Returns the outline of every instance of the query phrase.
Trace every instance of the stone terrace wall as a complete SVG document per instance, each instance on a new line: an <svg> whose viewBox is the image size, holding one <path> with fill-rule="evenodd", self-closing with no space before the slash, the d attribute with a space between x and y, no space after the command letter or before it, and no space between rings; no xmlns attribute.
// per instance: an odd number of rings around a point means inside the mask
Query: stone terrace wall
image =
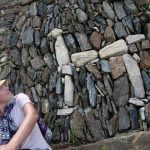
<svg viewBox="0 0 150 150"><path fill-rule="evenodd" d="M138 7L133 0L115 1L87 0L22 0L22 6L16 6L14 9L3 7L0 12L0 79L7 78L13 93L25 92L35 104L38 111L47 122L53 132L53 142L65 142L82 143L91 142L114 136L119 132L125 132L128 130L149 130L150 124L150 52L150 13L148 5Z"/></svg>

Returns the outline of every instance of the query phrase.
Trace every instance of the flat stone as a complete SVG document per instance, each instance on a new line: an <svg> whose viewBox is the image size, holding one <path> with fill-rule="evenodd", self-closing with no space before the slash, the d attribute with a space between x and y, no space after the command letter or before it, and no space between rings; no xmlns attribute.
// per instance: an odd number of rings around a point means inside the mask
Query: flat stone
<svg viewBox="0 0 150 150"><path fill-rule="evenodd" d="M87 35L83 33L75 33L77 40L80 46L81 51L84 51L92 49L91 45L90 45Z"/></svg>
<svg viewBox="0 0 150 150"><path fill-rule="evenodd" d="M12 49L12 54L13 60L16 65L21 66L22 65L21 54L19 49L15 47L15 48Z"/></svg>
<svg viewBox="0 0 150 150"><path fill-rule="evenodd" d="M134 53L133 56L133 57L139 64L140 61L140 57L136 54L138 53Z"/></svg>
<svg viewBox="0 0 150 150"><path fill-rule="evenodd" d="M62 74L65 74L72 75L72 70L71 65L63 65L62 68Z"/></svg>
<svg viewBox="0 0 150 150"><path fill-rule="evenodd" d="M63 39L61 35L59 36L58 36L56 41L55 44L56 58L59 66L65 65L69 63L70 63L70 61L68 49L65 44Z"/></svg>
<svg viewBox="0 0 150 150"><path fill-rule="evenodd" d="M77 47L74 37L73 38L72 34L69 34L64 36L65 43L68 48L72 53L76 53L77 51Z"/></svg>
<svg viewBox="0 0 150 150"><path fill-rule="evenodd" d="M22 43L25 45L31 45L33 42L33 35L34 31L31 26L28 26L23 35L22 39Z"/></svg>
<svg viewBox="0 0 150 150"><path fill-rule="evenodd" d="M51 71L56 71L56 67L54 61L54 60L51 53L46 53L48 54L44 55L44 61L47 65Z"/></svg>
<svg viewBox="0 0 150 150"><path fill-rule="evenodd" d="M120 39L122 40L119 40L111 44L104 47L105 48L100 49L99 54L100 58L102 59L109 58L115 56L121 55L128 52L128 48L124 40Z"/></svg>
<svg viewBox="0 0 150 150"><path fill-rule="evenodd" d="M58 77L56 84L56 94L62 94L63 90L62 78L60 77Z"/></svg>
<svg viewBox="0 0 150 150"><path fill-rule="evenodd" d="M150 49L150 41L149 40L146 40L142 41L142 48L143 50L148 49Z"/></svg>
<svg viewBox="0 0 150 150"><path fill-rule="evenodd" d="M126 106L128 102L129 94L129 85L127 77L125 75L118 78L118 79L114 81L114 85L113 98L116 105L117 106Z"/></svg>
<svg viewBox="0 0 150 150"><path fill-rule="evenodd" d="M84 113L82 109L77 110L79 109L77 109L72 115L72 118L70 122L71 126L70 124L72 131L76 132L75 133L75 136L79 138L80 140L84 141L85 140L84 129L85 123L84 125L83 114Z"/></svg>
<svg viewBox="0 0 150 150"><path fill-rule="evenodd" d="M150 124L150 103L148 103L145 107L145 114L146 120L149 126Z"/></svg>
<svg viewBox="0 0 150 150"><path fill-rule="evenodd" d="M91 61L96 59L97 57L98 59L98 52L95 51L95 50L92 50L88 51L77 53L71 55L71 58L72 62L77 66L75 67L79 67Z"/></svg>
<svg viewBox="0 0 150 150"><path fill-rule="evenodd" d="M35 69L36 70L41 68L41 67L45 65L44 61L43 60L40 56L36 56L36 57L30 60L31 64L34 70Z"/></svg>
<svg viewBox="0 0 150 150"><path fill-rule="evenodd" d="M90 39L90 41L93 46L93 48L97 49L98 51L100 48L101 44L101 40L102 36L99 32L95 31L91 34Z"/></svg>
<svg viewBox="0 0 150 150"><path fill-rule="evenodd" d="M128 27L128 28L131 32L132 34L134 31L133 21L131 17L132 16L127 16L122 19L122 24L123 22L124 27Z"/></svg>
<svg viewBox="0 0 150 150"><path fill-rule="evenodd" d="M145 106L144 102L140 99L136 98L129 98L129 103L130 103L136 106Z"/></svg>
<svg viewBox="0 0 150 150"><path fill-rule="evenodd" d="M90 108L86 108L85 111L85 120L88 128L96 141L99 140L101 140L105 138L105 135L103 130L102 127L100 120L96 120L93 113L92 114L92 110Z"/></svg>
<svg viewBox="0 0 150 150"><path fill-rule="evenodd" d="M19 37L17 33L15 32L11 32L10 38L9 42L11 47L14 48L17 44Z"/></svg>
<svg viewBox="0 0 150 150"><path fill-rule="evenodd" d="M87 14L83 11L80 9L76 9L76 13L78 20L80 23L85 22L88 18Z"/></svg>
<svg viewBox="0 0 150 150"><path fill-rule="evenodd" d="M132 104L130 104L129 107L129 111L131 123L132 130L134 130L138 129L138 112L136 106Z"/></svg>
<svg viewBox="0 0 150 150"><path fill-rule="evenodd" d="M88 71L94 74L97 79L101 79L102 77L101 73L100 72L97 68L97 67L90 64L86 64L85 66Z"/></svg>
<svg viewBox="0 0 150 150"><path fill-rule="evenodd" d="M36 16L37 15L37 11L36 2L33 2L30 6L29 11L29 15L32 16Z"/></svg>
<svg viewBox="0 0 150 150"><path fill-rule="evenodd" d="M41 41L40 38L40 32L39 31L35 31L34 37L35 41L35 45L38 47L39 46Z"/></svg>
<svg viewBox="0 0 150 150"><path fill-rule="evenodd" d="M46 16L47 10L47 5L41 1L37 3L37 9L38 15L42 18L44 18Z"/></svg>
<svg viewBox="0 0 150 150"><path fill-rule="evenodd" d="M103 77L105 89L107 93L111 98L113 94L113 93L111 85L109 80L107 76L105 75L103 75Z"/></svg>
<svg viewBox="0 0 150 150"><path fill-rule="evenodd" d="M123 22L118 22L120 21L116 22L114 26L114 30L118 38L123 38L127 36L127 33L122 23Z"/></svg>
<svg viewBox="0 0 150 150"><path fill-rule="evenodd" d="M109 18L113 20L115 19L115 15L113 10L110 6L105 0L102 5L104 10L104 11Z"/></svg>
<svg viewBox="0 0 150 150"><path fill-rule="evenodd" d="M129 46L128 44L129 51L132 53L138 52L138 50L135 44L130 44Z"/></svg>
<svg viewBox="0 0 150 150"><path fill-rule="evenodd" d="M100 60L101 68L102 66L102 71L106 73L110 73L111 72L110 69L109 62L106 60Z"/></svg>
<svg viewBox="0 0 150 150"><path fill-rule="evenodd" d="M105 38L108 43L112 43L115 42L116 39L114 31L111 26L107 26L105 30L104 35Z"/></svg>
<svg viewBox="0 0 150 150"><path fill-rule="evenodd" d="M120 20L126 16L126 13L123 6L121 2L117 1L115 1L114 4L114 9L119 20Z"/></svg>
<svg viewBox="0 0 150 150"><path fill-rule="evenodd" d="M111 57L109 60L110 67L113 80L114 79L115 79L122 75L122 74L126 72L126 71L123 60L121 56L117 56L119 57Z"/></svg>
<svg viewBox="0 0 150 150"><path fill-rule="evenodd" d="M132 57L132 56L128 54L124 54L123 56L123 60L127 70L129 76L130 82L131 80L132 85L134 88L134 92L135 96L139 97L140 98L144 98L145 94L143 83L141 75L140 70L137 63Z"/></svg>
<svg viewBox="0 0 150 150"><path fill-rule="evenodd" d="M41 41L40 50L43 55L44 55L49 52L49 46L46 38L43 38Z"/></svg>
<svg viewBox="0 0 150 150"><path fill-rule="evenodd" d="M60 116L65 116L70 115L73 111L75 109L71 108L68 108L64 109L58 109L57 111L57 115Z"/></svg>
<svg viewBox="0 0 150 150"><path fill-rule="evenodd" d="M142 51L140 54L141 61L140 62L140 67L144 69L144 68L148 68L146 69L150 68L150 56L149 52L145 51Z"/></svg>
<svg viewBox="0 0 150 150"><path fill-rule="evenodd" d="M33 17L32 22L33 29L34 28L36 28L41 27L41 21L40 17L37 16Z"/></svg>
<svg viewBox="0 0 150 150"><path fill-rule="evenodd" d="M119 110L119 131L123 131L129 129L130 125L130 121L127 109L124 107L120 107Z"/></svg>
<svg viewBox="0 0 150 150"><path fill-rule="evenodd" d="M73 106L73 102L74 92L74 87L72 86L74 86L72 81L71 76L67 75L65 75L65 83L64 94L64 98L65 104L67 104L69 106Z"/></svg>
<svg viewBox="0 0 150 150"><path fill-rule="evenodd" d="M138 11L138 10L133 0L125 0L124 2L129 12L130 11L132 13L137 13Z"/></svg>
<svg viewBox="0 0 150 150"><path fill-rule="evenodd" d="M63 31L61 29L55 28L47 35L49 39L53 38L57 38L58 36L62 34Z"/></svg>
<svg viewBox="0 0 150 150"><path fill-rule="evenodd" d="M150 23L146 23L144 27L144 30L146 37L150 39Z"/></svg>
<svg viewBox="0 0 150 150"><path fill-rule="evenodd" d="M25 15L21 15L23 16L20 16L17 22L16 27L16 28L21 30L21 29L24 24L26 20L26 16Z"/></svg>
<svg viewBox="0 0 150 150"><path fill-rule="evenodd" d="M96 93L97 95L96 90L94 85L94 81L93 81L91 76L88 74L87 73L87 78L86 79L87 83L87 87L89 96L89 99L91 107L95 107L96 105Z"/></svg>
<svg viewBox="0 0 150 150"><path fill-rule="evenodd" d="M128 35L126 38L127 43L130 44L138 42L140 42L140 41L145 39L145 35L143 34L137 34L135 35Z"/></svg>
<svg viewBox="0 0 150 150"><path fill-rule="evenodd" d="M143 80L144 86L146 91L150 91L150 78L148 74L143 70L142 69L141 73Z"/></svg>
<svg viewBox="0 0 150 150"><path fill-rule="evenodd" d="M5 79L6 79L11 72L11 66L9 65L5 65L3 69L0 73L0 80Z"/></svg>

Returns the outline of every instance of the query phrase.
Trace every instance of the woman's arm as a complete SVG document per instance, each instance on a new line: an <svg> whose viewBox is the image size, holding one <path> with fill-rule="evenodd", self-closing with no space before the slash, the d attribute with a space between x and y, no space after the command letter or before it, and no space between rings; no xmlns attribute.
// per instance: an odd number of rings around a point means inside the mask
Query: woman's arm
<svg viewBox="0 0 150 150"><path fill-rule="evenodd" d="M38 119L38 116L34 107L32 104L33 103L27 103L23 108L23 110L25 117L19 128L16 133L12 138L8 144L0 146L0 150L16 150L19 145L21 145L31 132L35 124Z"/></svg>

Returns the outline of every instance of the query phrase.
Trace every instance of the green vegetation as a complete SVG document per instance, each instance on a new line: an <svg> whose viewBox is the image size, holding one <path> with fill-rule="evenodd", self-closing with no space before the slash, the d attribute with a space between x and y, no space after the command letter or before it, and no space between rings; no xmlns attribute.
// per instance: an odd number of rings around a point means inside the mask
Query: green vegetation
<svg viewBox="0 0 150 150"><path fill-rule="evenodd" d="M76 131L73 127L71 130L70 139L73 144L78 144L77 132Z"/></svg>
<svg viewBox="0 0 150 150"><path fill-rule="evenodd" d="M106 150L108 149L104 146L101 147L96 149L97 150Z"/></svg>

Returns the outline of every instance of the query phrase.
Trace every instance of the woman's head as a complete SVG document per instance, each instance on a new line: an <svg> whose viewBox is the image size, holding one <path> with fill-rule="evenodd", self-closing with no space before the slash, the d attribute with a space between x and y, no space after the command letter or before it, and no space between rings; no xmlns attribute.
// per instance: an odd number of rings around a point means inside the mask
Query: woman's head
<svg viewBox="0 0 150 150"><path fill-rule="evenodd" d="M9 90L9 89L6 83L6 80L0 80L0 103L4 103L10 101L8 100L12 99L13 95Z"/></svg>

